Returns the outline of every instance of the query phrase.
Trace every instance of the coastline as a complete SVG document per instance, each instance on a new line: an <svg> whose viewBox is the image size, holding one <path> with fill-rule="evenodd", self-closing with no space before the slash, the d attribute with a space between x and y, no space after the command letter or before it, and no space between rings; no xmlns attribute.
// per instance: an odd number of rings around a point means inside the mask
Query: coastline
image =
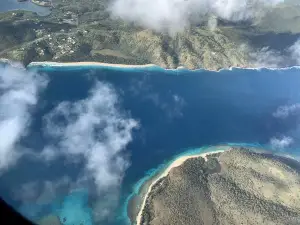
<svg viewBox="0 0 300 225"><path fill-rule="evenodd" d="M223 70L242 69L263 69L263 67L259 68L243 67L233 67L223 68L217 69L217 70L204 68L190 69L183 66L180 66L176 68L165 68L155 64L118 64L112 63L96 62L92 61L80 62L58 62L44 61L42 62L32 62L27 65L27 67L48 67L46 66L53 67L68 67L89 66L95 66L112 68L131 69L155 68L168 71L175 71L180 70L197 71L202 70L212 72L219 72ZM277 69L275 68L266 68L269 69Z"/></svg>
<svg viewBox="0 0 300 225"><path fill-rule="evenodd" d="M220 148L224 148L225 149L220 149L218 150L205 152L196 154L188 155L184 155L180 156L176 159L169 165L165 169L160 175L153 180L149 186L145 195L142 201L142 203L137 216L136 219L136 225L140 225L142 216L142 213L145 206L145 204L150 192L151 192L152 188L161 178L166 177L172 168L177 167L181 165L187 160L191 158L194 158L203 157L206 161L208 156L212 154L219 153L230 150L232 146L220 146Z"/></svg>
<svg viewBox="0 0 300 225"><path fill-rule="evenodd" d="M300 69L300 65L296 65L288 67L235 67L221 68L217 70L204 68L190 69L183 66L179 66L179 67L173 69L171 68L165 68L155 64L136 64L138 65L130 64L119 64L109 63L88 61L86 62L57 62L45 61L43 62L32 62L26 66L29 67L68 67L89 66L95 66L111 68L132 69L158 68L159 69L169 71L185 70L192 71L199 71L220 72L226 70L227 70L231 71L235 69L248 70L264 70L262 69L271 70L281 70L296 69ZM0 61L3 60L8 60L6 59L0 59Z"/></svg>
<svg viewBox="0 0 300 225"><path fill-rule="evenodd" d="M136 65L122 64L115 64L99 62L52 62L46 61L44 62L32 62L26 67L42 66L61 67L67 67L86 66L92 66L109 67L128 68L141 68L158 67L157 65L153 64Z"/></svg>
<svg viewBox="0 0 300 225"><path fill-rule="evenodd" d="M108 68L123 69L156 69L168 71L177 71L184 70L194 72L204 71L213 72L217 72L237 70L272 70L270 71L279 70L300 69L300 65L296 65L288 67L245 67L235 67L221 68L217 70L205 68L190 69L183 66L180 66L176 68L165 68L155 64L119 64L99 62L92 61L80 62L60 62L44 61L39 62L30 62L27 66L23 66L24 68L45 67L57 68L72 67L87 67L91 66ZM0 63L8 64L14 67L14 64L23 65L19 62L4 58L0 58Z"/></svg>

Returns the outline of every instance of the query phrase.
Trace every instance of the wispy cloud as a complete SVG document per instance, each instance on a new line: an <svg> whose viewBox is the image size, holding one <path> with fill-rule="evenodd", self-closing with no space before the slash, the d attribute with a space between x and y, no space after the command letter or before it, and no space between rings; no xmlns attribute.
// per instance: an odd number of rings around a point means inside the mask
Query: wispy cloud
<svg viewBox="0 0 300 225"><path fill-rule="evenodd" d="M119 97L113 86L107 83L97 82L90 92L87 98L72 102L62 102L44 117L43 133L47 141L43 149L25 149L21 144L22 140L30 135L29 130L34 110L37 105L39 94L48 84L46 77L33 72L29 72L24 69L8 67L0 68L0 134L1 138L0 149L0 172L4 175L13 166L18 169L16 162L21 156L26 155L23 160L33 160L32 168L35 164L41 166L45 162L45 172L54 165L61 166L60 163L68 163L65 165L71 167L75 165L78 175L70 174L70 170L63 171L54 178L48 174L42 177L36 177L36 180L30 180L25 177L18 181L13 181L14 187L7 186L12 192L12 197L24 203L20 210L30 217L39 212L39 206L26 212L27 202L42 204L51 202L62 189L66 192L75 188L88 187L96 197L103 200L94 206L102 210L94 211L96 219L100 219L110 213L112 208L118 203L118 191L126 169L130 166L129 155L125 150L128 144L133 138L133 130L139 127L139 123L131 117L129 113L121 109Z"/></svg>
<svg viewBox="0 0 300 225"><path fill-rule="evenodd" d="M62 177L61 177L56 180L48 180L46 179L41 181L39 180L35 180L24 183L19 187L18 187L12 191L14 191L14 199L17 200L27 203L35 202L40 205L49 203L59 195L62 194L57 191L61 188L66 186L66 185L70 186L71 183L72 185L72 181L69 176L64 176ZM24 207L26 207L26 204L24 204Z"/></svg>
<svg viewBox="0 0 300 225"><path fill-rule="evenodd" d="M152 102L156 107L157 108L161 110L163 114L162 115L166 116L166 120L167 118L171 123L174 119L179 118L183 116L183 108L185 107L186 103L183 97L180 96L176 94L173 94L169 93L162 97L162 96L157 93L153 92L148 92L150 93L145 94L145 100Z"/></svg>
<svg viewBox="0 0 300 225"><path fill-rule="evenodd" d="M283 119L289 117L290 115L294 115L296 113L300 112L300 104L298 103L299 104L294 104L281 106L277 108L277 109L273 114L273 116L277 118L281 118Z"/></svg>
<svg viewBox="0 0 300 225"><path fill-rule="evenodd" d="M300 65L300 39L296 41L289 49L291 56L291 57L295 62L298 65Z"/></svg>
<svg viewBox="0 0 300 225"><path fill-rule="evenodd" d="M284 136L282 137L277 138L275 137L271 138L270 143L271 147L274 149L278 150L282 150L290 146L294 141L292 137Z"/></svg>
<svg viewBox="0 0 300 225"><path fill-rule="evenodd" d="M1 139L0 146L0 173L4 171L16 163L17 159L23 154L19 145L20 139L26 135L31 121L31 111L37 104L40 91L47 86L47 80L45 77L33 72L29 72L24 69L18 68L14 68L9 66L0 67L0 135Z"/></svg>
<svg viewBox="0 0 300 225"><path fill-rule="evenodd" d="M255 67L277 68L280 68L289 66L300 65L300 39L295 42L295 43L288 47L280 51L278 50L271 49L271 48L267 46L260 49L252 49L247 45L244 44L240 46L240 50L245 52L249 54L249 60L251 65Z"/></svg>
<svg viewBox="0 0 300 225"><path fill-rule="evenodd" d="M171 122L172 121L183 116L183 112L186 105L187 104L184 98L180 95L171 90L167 91L166 93L160 94L157 92L149 80L150 79L146 76L142 77L144 78L140 78L132 80L130 87L130 90L132 94L138 96L142 96L142 99L151 103L152 104L154 104L156 108L161 110L163 116L166 116L166 119Z"/></svg>
<svg viewBox="0 0 300 225"><path fill-rule="evenodd" d="M139 25L158 31L166 31L170 33L174 33L180 31L194 22L203 22L205 16L209 14L224 19L231 21L235 21L250 20L262 14L266 10L283 1L284 0L226 0L228 1L220 0L114 0L109 9L113 16L119 17L127 21L134 22Z"/></svg>
<svg viewBox="0 0 300 225"><path fill-rule="evenodd" d="M259 67L274 68L281 67L283 66L285 61L285 57L278 51L273 50L268 47L263 47L263 48L256 51L250 51L249 55L250 57L251 64L255 67Z"/></svg>
<svg viewBox="0 0 300 225"><path fill-rule="evenodd" d="M76 184L72 181L70 177L66 176L61 177L56 179L48 180L47 179L41 180L32 180L22 184L16 188L15 186L11 187L12 193L14 200L21 202L18 210L29 219L33 219L37 217L37 216L43 209L42 205L48 205L52 203L55 198L56 200L58 196L62 196L65 192L66 195L68 190L72 189L72 187L76 188Z"/></svg>
<svg viewBox="0 0 300 225"><path fill-rule="evenodd" d="M76 102L62 102L49 114L45 116L45 134L50 138L52 143L59 143L56 145L51 145L46 147L40 156L47 160L55 159L58 156L62 156L76 164L78 162L83 163L83 167L79 173L80 175L76 183L94 184L98 196L110 196L110 199L102 202L101 205L103 212L108 212L110 208L115 204L118 197L118 189L124 174L130 163L124 151L127 145L132 139L132 131L139 126L138 122L130 117L130 115L120 109L118 96L113 87L107 83L97 82L87 98ZM96 216L101 217L105 215L102 213Z"/></svg>
<svg viewBox="0 0 300 225"><path fill-rule="evenodd" d="M293 143L297 143L297 137L299 133L296 128L296 130L293 130L287 134L278 137L278 136L273 137L270 139L270 143L269 143L273 149L278 150L283 150L288 147L290 147ZM300 111L300 103L295 103L297 104L290 104L279 106L276 110L272 115L280 120L284 120L290 117L290 116L294 116L298 114Z"/></svg>

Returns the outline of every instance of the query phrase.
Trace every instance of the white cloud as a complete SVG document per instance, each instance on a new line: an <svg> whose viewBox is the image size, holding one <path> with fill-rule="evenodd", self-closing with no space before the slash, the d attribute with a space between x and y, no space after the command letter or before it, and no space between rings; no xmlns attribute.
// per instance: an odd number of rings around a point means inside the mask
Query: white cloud
<svg viewBox="0 0 300 225"><path fill-rule="evenodd" d="M264 47L255 52L253 51L249 53L251 64L255 67L259 67L274 68L281 67L284 63L285 59L284 56L282 56L280 52L273 50L268 47Z"/></svg>
<svg viewBox="0 0 300 225"><path fill-rule="evenodd" d="M180 31L186 27L192 22L199 22L203 21L203 15L212 14L220 18L232 21L248 20L258 16L265 10L283 1L284 0L114 0L109 9L112 13L112 15L148 28L158 31L165 31L172 33Z"/></svg>
<svg viewBox="0 0 300 225"><path fill-rule="evenodd" d="M44 160L49 161L51 161L57 158L58 154L56 153L58 153L54 146L45 146L45 147L39 155L36 155L39 157Z"/></svg>
<svg viewBox="0 0 300 225"><path fill-rule="evenodd" d="M40 190L37 192L35 192L39 194L37 195L36 196L36 203L41 205L44 204L50 204L53 199L57 198L57 196L61 195L61 191L58 190L61 189L66 189L66 187L71 187L76 185L72 182L71 178L66 175L54 180L46 180L38 182L37 181L37 186L38 184Z"/></svg>
<svg viewBox="0 0 300 225"><path fill-rule="evenodd" d="M286 136L282 136L284 137L277 138L275 137L271 138L270 143L270 144L273 149L282 150L288 147L294 142L293 138Z"/></svg>
<svg viewBox="0 0 300 225"><path fill-rule="evenodd" d="M67 194L69 189L76 188L76 184L67 176L62 177L57 179L49 180L46 179L42 180L32 180L22 184L19 186L11 186L12 192L12 197L15 201L19 201L20 205L17 210L30 219L34 219L39 216L42 210L44 205L53 204L53 200L56 199L64 194Z"/></svg>
<svg viewBox="0 0 300 225"><path fill-rule="evenodd" d="M59 104L57 108L46 117L46 124L47 134L59 140L59 148L62 148L61 154L84 157L86 161L86 175L92 178L100 189L119 184L121 178L125 169L128 167L128 163L122 155L122 152L126 146L132 139L132 130L138 126L137 122L126 115L118 111L118 97L114 90L110 85L98 82L88 98L74 103L70 102L64 102Z"/></svg>
<svg viewBox="0 0 300 225"><path fill-rule="evenodd" d="M296 61L295 62L298 64L296 65L300 65L300 39L296 41L289 49L292 59Z"/></svg>
<svg viewBox="0 0 300 225"><path fill-rule="evenodd" d="M27 201L29 202L36 199L38 194L38 183L33 181L32 181L25 183L21 185L21 187L16 188L18 189L13 190L14 194L14 199L16 200ZM13 188L14 187L10 188L13 189Z"/></svg>
<svg viewBox="0 0 300 225"><path fill-rule="evenodd" d="M205 0L208 1L212 12L217 16L220 18L232 21L240 21L252 19L262 14L264 10L267 10L267 8L273 7L278 4L282 2L284 2L284 0Z"/></svg>
<svg viewBox="0 0 300 225"><path fill-rule="evenodd" d="M61 193L57 193L58 189L69 185L72 184L72 180L67 176L62 176L64 177L59 178L56 180L41 180L31 181L21 184L20 187L12 187L14 195L14 199L23 202L25 207L26 207L26 203L31 202L35 202L40 205L44 204L48 204Z"/></svg>
<svg viewBox="0 0 300 225"><path fill-rule="evenodd" d="M179 96L181 95L173 94L172 97L172 102L171 100L172 105L171 108L173 109L169 109L168 114L170 118L177 117L182 117L183 115L183 108L185 107L186 103L186 102L183 97Z"/></svg>
<svg viewBox="0 0 300 225"><path fill-rule="evenodd" d="M277 68L280 68L289 66L300 65L300 39L299 39L292 45L288 47L282 51L275 50L270 48L271 47L264 47L260 49L252 49L248 46L244 44L240 46L240 50L244 52L247 52L249 55L250 64L255 67Z"/></svg>
<svg viewBox="0 0 300 225"><path fill-rule="evenodd" d="M300 104L298 103L299 104L286 105L278 107L277 109L273 114L274 117L278 118L282 118L282 119L286 118L291 115L293 115L298 112L300 111Z"/></svg>
<svg viewBox="0 0 300 225"><path fill-rule="evenodd" d="M23 136L25 136L31 120L31 116L30 113L33 107L37 104L39 91L44 88L47 84L46 78L35 73L26 71L25 69L15 68L8 66L0 67L0 135L1 139L0 146L0 173L12 166L22 154L18 143Z"/></svg>
<svg viewBox="0 0 300 225"><path fill-rule="evenodd" d="M130 163L125 154L126 145L132 140L132 131L139 126L138 122L120 109L118 96L112 86L106 83L97 82L87 98L76 102L62 102L49 114L45 116L45 134L50 138L52 143L59 143L56 145L47 146L39 157L48 160L54 159L58 156L63 156L72 163L83 162L83 166L75 183L78 185L94 184L96 189L97 196L102 198L106 195L106 200L101 202L97 207L102 208L103 212L109 212L111 208L117 203L118 195L118 189L124 174ZM106 216L108 213L95 215L98 217Z"/></svg>
<svg viewBox="0 0 300 225"><path fill-rule="evenodd" d="M95 206L102 212L94 211L95 219L99 220L108 215L118 202L118 191L124 174L130 163L125 149L133 137L132 130L139 127L138 122L131 118L130 114L121 110L118 96L113 87L107 83L97 82L87 98L73 102L62 102L48 114L44 116L44 132L47 142L39 154L35 151L26 150L19 143L23 136L28 136L29 128L32 117L32 111L38 102L39 91L46 87L48 81L43 76L20 69L6 67L0 69L0 134L1 138L0 149L0 171L4 172L16 163L18 158L25 154L24 160L33 160L32 166L45 162L45 176L26 181L26 176L18 186L14 182L14 186L10 187L6 184L12 192L12 197L23 203L19 210L29 217L38 214L40 209L38 206L28 211L27 202L40 204L49 203L57 197L57 193L61 194L74 189L87 186L95 197L103 200ZM75 167L76 172L69 174L71 169L67 169L53 179L53 174L48 174L47 169L56 165L61 167L60 163L72 163L68 167L78 163ZM15 166L16 170L21 169Z"/></svg>
<svg viewBox="0 0 300 225"><path fill-rule="evenodd" d="M154 104L156 108L160 109L163 113L162 115L164 115L169 122L171 122L175 119L179 118L183 116L183 110L186 105L186 100L185 102L184 98L179 95L175 94L173 94L170 92L166 94L162 95L159 94L154 92L148 92L143 95L145 100L149 101Z"/></svg>
<svg viewBox="0 0 300 225"><path fill-rule="evenodd" d="M213 16L210 16L207 23L208 27L211 31L213 31L217 28L218 24L218 22L217 17Z"/></svg>
<svg viewBox="0 0 300 225"><path fill-rule="evenodd" d="M170 122L172 122L174 118L175 119L182 117L183 115L184 108L187 104L184 98L170 90L166 93L162 94L159 94L151 84L148 79L150 79L146 76L141 79L136 79L132 80L132 82L130 86L130 90L133 95L138 96L142 96L143 101L148 101L153 104L154 104L156 108L160 109L169 121Z"/></svg>

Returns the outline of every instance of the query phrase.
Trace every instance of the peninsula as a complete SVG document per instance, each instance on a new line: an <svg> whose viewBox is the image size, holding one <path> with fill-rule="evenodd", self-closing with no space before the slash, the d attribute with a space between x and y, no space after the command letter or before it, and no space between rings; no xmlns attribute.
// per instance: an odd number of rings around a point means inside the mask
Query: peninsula
<svg viewBox="0 0 300 225"><path fill-rule="evenodd" d="M283 225L300 224L300 163L292 158L275 155L269 152L241 147L228 147L220 151L199 155L179 157L156 179L150 184L135 217L130 218L132 224L143 225L180 224L227 225L254 224Z"/></svg>

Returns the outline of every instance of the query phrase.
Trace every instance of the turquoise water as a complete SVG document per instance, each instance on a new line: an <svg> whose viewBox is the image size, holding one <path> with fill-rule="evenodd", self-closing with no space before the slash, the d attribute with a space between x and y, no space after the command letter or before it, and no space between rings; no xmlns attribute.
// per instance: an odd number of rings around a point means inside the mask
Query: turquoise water
<svg viewBox="0 0 300 225"><path fill-rule="evenodd" d="M92 214L91 210L92 210L88 205L88 193L84 190L79 191L77 190L72 193L64 198L62 203L62 207L57 209L57 213L60 219L61 223L68 225L79 224L90 225L94 224L92 222ZM66 220L64 223L64 218L66 218Z"/></svg>
<svg viewBox="0 0 300 225"><path fill-rule="evenodd" d="M83 67L47 67L31 68L49 77L50 81L47 88L40 97L40 103L38 108L34 113L34 120L27 135L22 142L27 147L38 151L51 142L42 132L44 122L43 117L48 113L59 103L65 101L75 102L86 98L96 81L103 81L112 85L118 95L121 110L139 122L140 128L133 131L133 138L124 152L130 164L123 178L118 192L113 196L100 194L89 184L84 185L82 189L78 189L71 181L76 181L81 171L82 162L66 163L65 159L58 159L52 163L46 164L28 158L18 162L17 167L0 177L0 194L18 210L35 221L46 215L55 214L63 224L81 224L86 225L95 224L120 225L128 223L127 212L127 203L132 195L138 193L143 183L159 172L175 159L183 155L199 153L207 150L206 146L212 146L224 144L266 148L273 151L286 154L299 155L299 114L295 112L284 119L273 116L280 106L287 106L300 103L300 71L297 67L279 70L259 69L234 69L217 72L201 70L196 71L178 70L164 70L158 67L142 69L121 69L105 67L85 66ZM55 187L52 196L47 192L47 200L42 201L40 196L32 202L20 202L14 198L13 188L32 180L46 181L53 181L67 174L70 180L61 187ZM272 138L281 138L285 136L292 138L293 142L285 148L277 149L270 145ZM116 204L112 207L107 207L112 201ZM101 218L96 216L100 214Z"/></svg>

